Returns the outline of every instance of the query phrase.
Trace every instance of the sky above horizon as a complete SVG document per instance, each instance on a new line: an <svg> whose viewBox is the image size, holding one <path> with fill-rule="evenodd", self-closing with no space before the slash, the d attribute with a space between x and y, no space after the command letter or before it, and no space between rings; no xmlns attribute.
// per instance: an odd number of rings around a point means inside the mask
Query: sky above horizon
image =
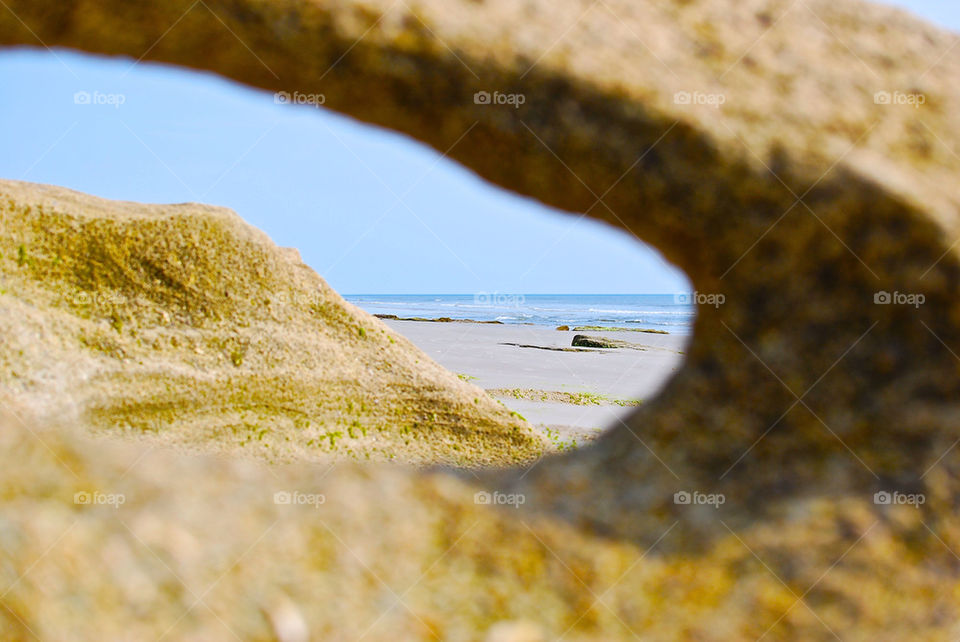
<svg viewBox="0 0 960 642"><path fill-rule="evenodd" d="M283 246L298 247L304 260L341 293L676 293L690 288L685 274L627 233L591 219L559 212L485 183L469 171L407 137L362 124L323 109L275 104L272 93L253 90L210 74L117 58L94 57L67 51L17 48L0 52L3 99L0 103L0 131L7 146L0 160L0 177L60 185L106 198L167 203L194 201L229 207ZM904 0L895 3L956 31L960 31L960 3L950 7L935 0ZM108 104L76 104L75 93L87 92ZM122 104L110 104L110 96L122 96Z"/></svg>

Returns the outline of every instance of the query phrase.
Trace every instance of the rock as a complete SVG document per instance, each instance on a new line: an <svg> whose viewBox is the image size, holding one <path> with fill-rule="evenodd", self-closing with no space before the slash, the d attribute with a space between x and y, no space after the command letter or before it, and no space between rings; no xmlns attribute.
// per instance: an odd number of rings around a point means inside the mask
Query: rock
<svg viewBox="0 0 960 642"><path fill-rule="evenodd" d="M536 623L528 621L520 621L498 622L487 632L484 642L545 642L541 628Z"/></svg>
<svg viewBox="0 0 960 642"><path fill-rule="evenodd" d="M632 348L637 346L626 341L611 339L600 337L578 334L573 337L571 345L577 347L608 348Z"/></svg>
<svg viewBox="0 0 960 642"><path fill-rule="evenodd" d="M657 329L639 328L613 327L601 326L579 326L572 329L575 331L622 331L637 332L653 334L670 334L666 331Z"/></svg>
<svg viewBox="0 0 960 642"><path fill-rule="evenodd" d="M192 204L160 206L108 201L61 188L0 180L0 257L15 257L18 245L31 257L28 265L0 259L0 279L12 294L0 298L0 316L5 338L0 354L0 384L38 399L30 411L47 416L74 415L77 427L103 434L149 435L151 443L279 461L356 458L417 463L500 464L538 457L544 444L538 434L484 396L475 404L476 391L433 362L417 348L366 313L347 303L289 249L279 247L227 209Z"/></svg>
<svg viewBox="0 0 960 642"><path fill-rule="evenodd" d="M569 331L570 329L570 327L566 325L561 325L556 328L557 331Z"/></svg>
<svg viewBox="0 0 960 642"><path fill-rule="evenodd" d="M960 587L960 61L955 36L896 9L852 0L606 0L601 8L547 1L10 0L0 16L0 43L73 49L197 67L269 91L324 92L327 107L419 139L503 188L568 212L585 212L654 244L696 287L697 326L683 366L659 394L592 447L546 460L531 468L465 483L448 475L343 467L328 477L350 501L322 509L335 521L335 540L312 513L278 525L292 542L319 542L316 564L295 566L293 577L267 567L228 587L300 582L312 631L362 635L355 627L384 591L358 584L356 592L336 590L360 572L341 544L401 586L428 586L403 599L416 605L371 637L474 639L496 621L536 616L547 637L652 639L955 639L960 608L946 596ZM29 624L47 637L97 637L93 623L110 623L127 636L161 635L175 610L159 597L154 621L115 598L79 618L64 604L87 603L77 583L52 597L31 582L16 585L0 613L13 632ZM73 520L43 489L77 482L21 427L0 432L25 457L49 468L42 485L18 482L33 470L8 473L13 570L4 584L15 582ZM207 506L203 519L162 512L205 478L198 470L153 487L135 467L128 483L146 485L159 501L165 529L210 524L201 547L216 559L219 551L242 554L235 533L265 532L274 518L239 502L234 516L220 509L233 487L239 497L271 481L222 473L232 483L205 489ZM42 562L43 572L60 576L98 558L104 532L127 538L113 520L83 520ZM266 636L228 594L215 598L218 616L197 609L185 625L195 638L216 630L224 616L244 637ZM67 433L49 442L81 459L101 479L120 477L107 454L85 452ZM524 507L478 511L473 495L450 488L524 496ZM130 553L144 574L156 565L142 552ZM330 601L360 596L333 614ZM289 560L283 546L271 552L280 563Z"/></svg>
<svg viewBox="0 0 960 642"><path fill-rule="evenodd" d="M536 349L561 352L592 352L591 350L578 348L568 347L544 346L532 344L523 344L512 342L501 342L497 344L500 345L510 346L528 349Z"/></svg>
<svg viewBox="0 0 960 642"><path fill-rule="evenodd" d="M271 604L263 610L270 622L273 633L278 642L309 642L310 636L309 628L297 606L288 599L280 596Z"/></svg>

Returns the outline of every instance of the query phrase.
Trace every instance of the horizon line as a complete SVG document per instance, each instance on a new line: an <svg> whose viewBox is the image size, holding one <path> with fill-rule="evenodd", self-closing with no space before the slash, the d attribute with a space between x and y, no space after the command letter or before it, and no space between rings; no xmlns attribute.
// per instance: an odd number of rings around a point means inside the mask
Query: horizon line
<svg viewBox="0 0 960 642"><path fill-rule="evenodd" d="M617 293L557 293L545 292L535 293L525 292L476 291L472 292L446 292L442 293L430 292L379 293L375 292L337 292L342 296L476 296L482 294L516 295L531 296L659 296L663 296L689 293L691 291L657 292Z"/></svg>

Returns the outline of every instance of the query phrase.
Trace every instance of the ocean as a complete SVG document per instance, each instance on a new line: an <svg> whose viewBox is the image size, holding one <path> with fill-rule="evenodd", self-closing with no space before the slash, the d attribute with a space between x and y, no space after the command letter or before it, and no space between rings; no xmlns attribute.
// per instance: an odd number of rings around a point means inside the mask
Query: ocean
<svg viewBox="0 0 960 642"><path fill-rule="evenodd" d="M450 294L391 295L364 294L344 295L345 299L372 314L385 314L406 317L469 319L479 321L500 321L506 324L532 324L546 326L614 326L662 330L675 334L690 334L696 310L686 296L669 294L612 295L596 294L583 295L579 294L566 295L481 293L476 295Z"/></svg>

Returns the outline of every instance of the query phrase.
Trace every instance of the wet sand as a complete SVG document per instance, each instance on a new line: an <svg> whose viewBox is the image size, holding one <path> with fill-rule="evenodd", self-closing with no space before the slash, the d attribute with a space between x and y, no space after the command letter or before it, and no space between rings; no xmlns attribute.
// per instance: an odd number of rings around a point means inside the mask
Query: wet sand
<svg viewBox="0 0 960 642"><path fill-rule="evenodd" d="M392 320L383 321L409 339L438 363L485 390L497 390L496 397L535 425L556 430L565 438L589 438L612 426L636 409L633 403L651 399L680 365L689 336L620 331L561 331L541 326L508 324L448 323ZM577 333L626 341L646 349L617 348L613 349L583 348L567 351ZM543 396L529 391L575 393L557 396L563 400L542 400Z"/></svg>

